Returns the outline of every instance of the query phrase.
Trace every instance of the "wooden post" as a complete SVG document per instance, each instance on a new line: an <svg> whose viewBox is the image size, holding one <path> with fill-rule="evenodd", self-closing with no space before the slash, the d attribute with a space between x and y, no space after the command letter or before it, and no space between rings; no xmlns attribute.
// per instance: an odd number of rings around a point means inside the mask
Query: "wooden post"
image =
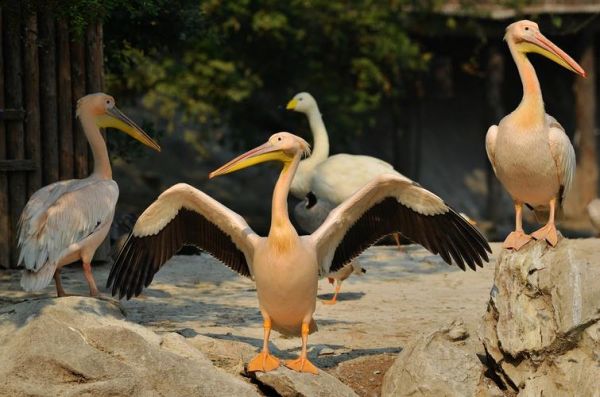
<svg viewBox="0 0 600 397"><path fill-rule="evenodd" d="M84 44L84 38L79 38L75 41L71 41L70 45L71 61L72 89L72 108L76 109L77 100L86 95L85 51ZM75 178L84 178L88 176L88 143L80 124L76 117L76 112L73 112L73 121L74 154Z"/></svg>
<svg viewBox="0 0 600 397"><path fill-rule="evenodd" d="M576 130L579 137L578 143L575 148L577 156L577 166L574 185L565 205L565 211L570 219L575 220L587 219L586 206L591 200L597 197L598 191L598 159L596 143L596 75L594 30L588 28L582 34L581 41L585 46L579 63L587 73L587 78L577 77L574 84L576 121Z"/></svg>
<svg viewBox="0 0 600 397"><path fill-rule="evenodd" d="M102 91L102 70L103 64L102 59L103 55L102 46L102 38L98 36L98 23L92 22L87 27L86 34L86 78L87 93L94 93ZM88 165L91 170L93 168L91 155L88 155L89 159ZM103 136L106 142L106 132L101 129Z"/></svg>
<svg viewBox="0 0 600 397"><path fill-rule="evenodd" d="M23 73L21 39L21 5L17 2L10 2L9 6L5 8L4 18L5 36L4 44L5 64L5 93L6 107L14 109L23 109L22 83ZM8 177L9 186L10 226L13 241L8 242L13 244L16 233L18 220L26 200L26 174L22 172L11 172ZM6 122L8 157L14 159L24 159L25 151L24 127L22 120ZM16 264L16 251L11 251L11 262Z"/></svg>
<svg viewBox="0 0 600 397"><path fill-rule="evenodd" d="M103 34L101 22L93 22L88 25L86 34L88 51L87 56L87 63L86 67L87 73L87 77L88 93L98 92L103 90L103 57L102 36Z"/></svg>
<svg viewBox="0 0 600 397"><path fill-rule="evenodd" d="M29 197L42 186L41 138L40 129L39 79L38 37L37 14L28 15L25 27L24 79L26 119L25 117L25 141L26 139L25 152L26 158L34 161L37 167L37 170L28 174L27 182L27 196Z"/></svg>
<svg viewBox="0 0 600 397"><path fill-rule="evenodd" d="M58 97L58 125L60 153L59 157L60 169L60 180L73 179L74 175L73 168L74 164L73 155L74 150L72 121L71 74L70 55L69 32L67 23L63 20L59 20L56 27L57 33L57 43Z"/></svg>
<svg viewBox="0 0 600 397"><path fill-rule="evenodd" d="M45 185L55 182L59 179L58 128L57 113L58 109L57 104L56 65L55 24L53 14L45 12L39 15L39 25L40 49L39 55L40 63L40 103L43 105L41 110L41 123L43 151L43 160L44 166L42 170L44 186Z"/></svg>
<svg viewBox="0 0 600 397"><path fill-rule="evenodd" d="M8 191L8 177L6 173L0 171L0 267L6 268L10 267L10 255L12 243L12 231L10 227ZM4 58L2 49L3 47L3 29L4 25L3 20L3 11L0 7L0 108L5 108L4 95ZM6 159L7 156L6 143L7 142L5 124L0 121L0 159Z"/></svg>

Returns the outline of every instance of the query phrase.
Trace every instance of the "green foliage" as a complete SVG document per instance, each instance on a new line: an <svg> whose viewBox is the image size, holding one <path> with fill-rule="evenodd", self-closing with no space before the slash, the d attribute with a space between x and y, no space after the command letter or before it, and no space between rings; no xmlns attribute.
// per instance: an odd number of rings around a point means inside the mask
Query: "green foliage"
<svg viewBox="0 0 600 397"><path fill-rule="evenodd" d="M156 0L149 6L114 11L105 23L110 89L116 95L142 96L142 104L166 121L165 130L185 129L198 131L197 140L220 138L224 131L243 141L252 140L250 136L259 133L258 141L276 129L288 125L292 117L277 110L277 105L285 104L297 91L310 91L316 96L322 108L340 110L334 114L329 113L328 124L333 133L350 135L359 133L375 121L374 115L383 105L397 102L406 95L412 76L425 68L429 57L406 32L407 14L401 9L411 2L407 0L392 0L384 3L368 0L349 2L325 0L261 0L228 1L224 0L177 0L166 3Z"/></svg>

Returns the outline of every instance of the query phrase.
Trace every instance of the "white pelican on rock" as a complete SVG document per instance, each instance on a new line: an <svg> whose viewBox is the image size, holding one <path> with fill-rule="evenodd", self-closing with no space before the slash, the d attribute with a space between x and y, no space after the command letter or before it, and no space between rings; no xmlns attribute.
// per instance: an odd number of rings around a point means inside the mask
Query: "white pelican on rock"
<svg viewBox="0 0 600 397"><path fill-rule="evenodd" d="M60 272L62 267L78 260L82 260L85 277L89 285L90 295L97 296L98 292L91 269L91 261L98 246L103 242L109 231L119 194L117 183L112 180L112 173L107 148L99 128L112 127L122 131L155 150L160 151L160 146L115 106L114 98L103 93L97 93L82 97L77 103L77 114L92 150L94 161L94 169L91 175L84 179L60 181L46 186L34 193L26 205L20 218L18 244L20 249L19 264L25 267L21 280L21 286L27 291L33 291L45 288L54 276L58 297L66 295L61 283Z"/></svg>
<svg viewBox="0 0 600 397"><path fill-rule="evenodd" d="M290 186L303 154L309 151L309 145L302 139L285 131L275 134L264 144L234 159L210 174L211 178L267 161L280 161L283 166L273 192L271 226L267 237L258 236L242 217L202 192L186 184L178 184L165 191L141 215L111 270L107 283L115 296L130 298L141 293L164 263L185 244L193 244L207 251L233 270L255 280L259 306L264 322L264 350L248 363L248 371L269 371L279 367L279 360L269 353L268 341L271 329L289 335L302 336L302 349L298 359L285 362L286 366L298 371L316 373L317 369L307 359L308 334L318 329L312 315L315 311L318 279L341 268L380 238L393 232L399 232L442 257L449 265L453 260L464 270L466 265L473 269L487 261L488 244L479 232L435 195L416 184L393 175L381 175L331 212L325 222L311 235L299 236L289 219L287 201Z"/></svg>
<svg viewBox="0 0 600 397"><path fill-rule="evenodd" d="M526 19L509 25L506 30L505 39L519 71L523 87L523 97L518 107L511 113L503 118L498 125L490 126L486 136L486 152L496 175L513 199L516 213L515 230L509 234L504 243L505 248L518 250L533 238L537 240L546 240L552 247L557 244L558 238L555 222L555 216L572 184L576 166L575 153L572 145L562 126L545 111L540 85L533 67L527 56L531 52L539 53L580 76L585 76L585 72L572 58L541 34L537 24ZM522 227L522 205L526 205L539 212L550 210L547 224L531 235L525 233Z"/></svg>

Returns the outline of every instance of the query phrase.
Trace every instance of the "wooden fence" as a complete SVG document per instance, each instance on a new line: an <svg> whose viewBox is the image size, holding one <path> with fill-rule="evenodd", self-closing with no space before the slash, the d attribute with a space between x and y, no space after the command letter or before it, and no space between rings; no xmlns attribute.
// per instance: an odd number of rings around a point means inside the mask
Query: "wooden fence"
<svg viewBox="0 0 600 397"><path fill-rule="evenodd" d="M101 91L103 87L103 64L102 25L98 23L89 24L83 37L76 37L69 28L69 22L55 18L51 13L27 14L20 8L18 1L0 9L0 267L14 267L16 263L16 235L18 218L29 197L41 187L59 180L84 177L88 175L90 155L87 142L75 117L76 100L87 93Z"/></svg>

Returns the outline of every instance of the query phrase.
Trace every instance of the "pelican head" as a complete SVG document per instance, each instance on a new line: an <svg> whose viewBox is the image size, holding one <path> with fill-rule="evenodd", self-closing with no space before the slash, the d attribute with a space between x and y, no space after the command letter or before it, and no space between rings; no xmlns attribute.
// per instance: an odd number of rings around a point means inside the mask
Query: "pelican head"
<svg viewBox="0 0 600 397"><path fill-rule="evenodd" d="M279 132L271 136L267 142L237 157L213 172L209 173L209 178L230 173L236 171L261 163L269 161L279 161L285 164L289 164L293 159L309 152L310 148L309 144L303 139L297 136L287 132Z"/></svg>
<svg viewBox="0 0 600 397"><path fill-rule="evenodd" d="M116 107L114 97L103 93L95 93L84 96L77 101L77 117L81 118L83 117L92 118L96 125L100 128L115 128L124 132L147 146L160 152L160 146L152 139L134 122Z"/></svg>
<svg viewBox="0 0 600 397"><path fill-rule="evenodd" d="M306 92L302 92L295 95L287 104L286 109L307 114L312 110L314 110L318 108L315 100L311 94Z"/></svg>
<svg viewBox="0 0 600 397"><path fill-rule="evenodd" d="M534 52L542 55L548 58L569 70L585 78L586 74L582 67L567 54L543 35L540 31L537 23L527 20L523 20L515 22L508 26L506 30L505 39L510 45L514 45L515 49L520 52L525 54L530 52Z"/></svg>

